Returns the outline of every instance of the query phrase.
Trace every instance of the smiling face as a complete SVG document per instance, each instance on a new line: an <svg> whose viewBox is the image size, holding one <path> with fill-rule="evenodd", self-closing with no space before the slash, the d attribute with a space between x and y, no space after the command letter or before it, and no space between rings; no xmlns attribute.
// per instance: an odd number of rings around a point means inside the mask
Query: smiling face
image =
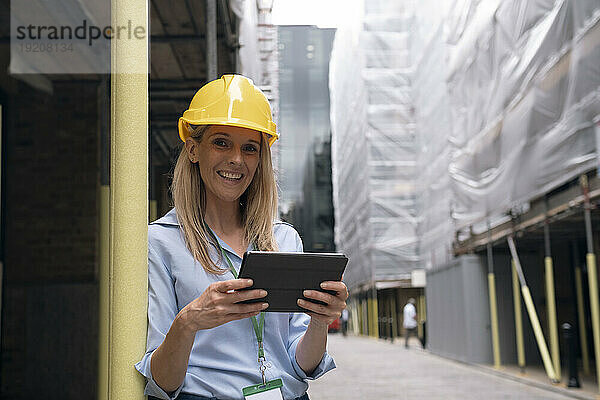
<svg viewBox="0 0 600 400"><path fill-rule="evenodd" d="M222 126L212 125L204 133L201 139L195 138L189 138L185 144L191 162L198 163L202 180L205 186L207 202L237 202L252 182L260 160L261 132L245 128L229 126Z"/></svg>

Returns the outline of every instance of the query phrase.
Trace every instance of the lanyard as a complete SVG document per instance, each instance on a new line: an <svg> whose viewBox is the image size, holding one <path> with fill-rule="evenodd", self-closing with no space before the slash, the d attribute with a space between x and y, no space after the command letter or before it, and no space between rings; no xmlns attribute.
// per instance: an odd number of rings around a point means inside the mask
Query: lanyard
<svg viewBox="0 0 600 400"><path fill-rule="evenodd" d="M265 372L266 368L265 363L266 360L264 352L263 341L263 337L265 314L264 312L261 312L259 316L259 320L254 316L251 317L253 328L258 344L258 360L260 364L259 368L262 376L263 384L266 384ZM237 279L238 275L229 257L223 249L215 235L207 224L205 224L207 230L215 241L220 250L223 257L227 262L230 270L235 279Z"/></svg>

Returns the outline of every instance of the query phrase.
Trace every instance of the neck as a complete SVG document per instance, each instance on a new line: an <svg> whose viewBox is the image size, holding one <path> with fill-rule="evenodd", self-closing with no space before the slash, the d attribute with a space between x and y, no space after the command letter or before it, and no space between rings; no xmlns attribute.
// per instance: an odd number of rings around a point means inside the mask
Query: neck
<svg viewBox="0 0 600 400"><path fill-rule="evenodd" d="M206 203L205 221L212 229L221 234L227 235L237 232L242 228L241 213L239 203L238 201L230 202L226 202L219 200L213 199L207 196Z"/></svg>

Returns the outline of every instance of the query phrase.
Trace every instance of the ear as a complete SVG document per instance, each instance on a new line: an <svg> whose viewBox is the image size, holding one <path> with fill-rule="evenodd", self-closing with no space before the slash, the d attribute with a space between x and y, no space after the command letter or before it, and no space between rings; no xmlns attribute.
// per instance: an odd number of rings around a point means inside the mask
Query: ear
<svg viewBox="0 0 600 400"><path fill-rule="evenodd" d="M198 144L195 139L191 138L193 137L188 137L184 144L187 151L188 159L189 157L190 162L195 163L198 161L197 153L198 151Z"/></svg>

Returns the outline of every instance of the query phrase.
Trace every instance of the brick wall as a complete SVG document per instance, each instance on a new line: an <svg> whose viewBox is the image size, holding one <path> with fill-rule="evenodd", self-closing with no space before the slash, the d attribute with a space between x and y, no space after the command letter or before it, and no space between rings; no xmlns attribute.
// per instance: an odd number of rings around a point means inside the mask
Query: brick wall
<svg viewBox="0 0 600 400"><path fill-rule="evenodd" d="M27 399L39 396L50 399L93 399L96 393L97 349L97 243L98 215L97 192L99 172L97 81L76 82L54 83L54 93L49 96L19 83L18 94L9 97L6 113L5 136L5 199L4 221L6 234L2 334L2 353L0 399Z"/></svg>

